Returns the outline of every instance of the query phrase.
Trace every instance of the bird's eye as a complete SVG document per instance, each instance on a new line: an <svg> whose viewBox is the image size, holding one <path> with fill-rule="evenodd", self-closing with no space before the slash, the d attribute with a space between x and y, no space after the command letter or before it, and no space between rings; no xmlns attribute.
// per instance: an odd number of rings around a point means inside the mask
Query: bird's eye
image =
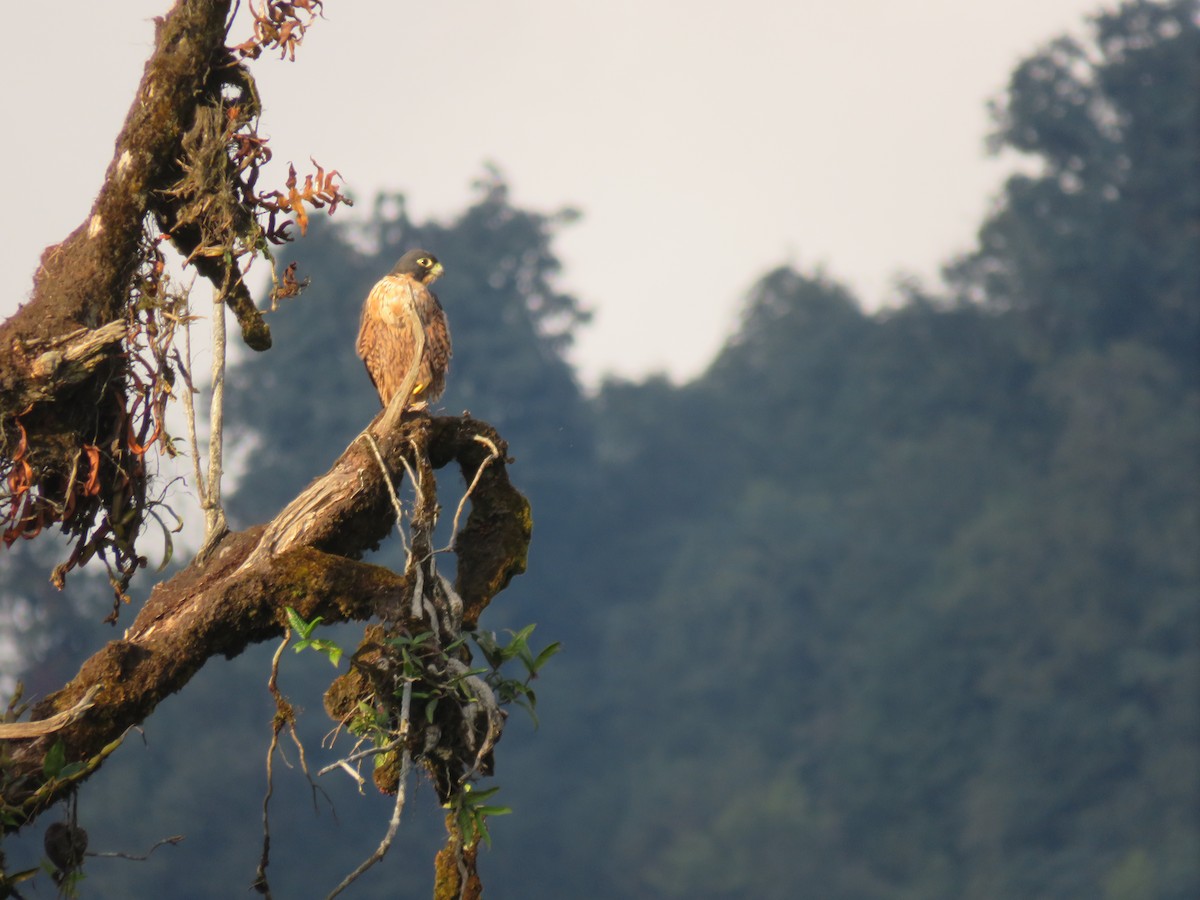
<svg viewBox="0 0 1200 900"><path fill-rule="evenodd" d="M418 265L424 268L429 268L432 266L432 262L430 258L426 257L423 257L418 260Z"/></svg>

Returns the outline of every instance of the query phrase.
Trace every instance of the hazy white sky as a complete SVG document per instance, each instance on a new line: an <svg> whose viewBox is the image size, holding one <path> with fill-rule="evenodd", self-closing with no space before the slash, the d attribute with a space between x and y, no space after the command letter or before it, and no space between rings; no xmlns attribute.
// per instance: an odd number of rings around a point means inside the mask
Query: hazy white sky
<svg viewBox="0 0 1200 900"><path fill-rule="evenodd" d="M701 369L733 326L741 299L758 275L779 262L823 266L873 307L888 300L895 275L906 272L934 282L941 262L966 247L1011 163L985 157L986 101L999 93L1016 61L1063 31L1082 32L1085 15L1109 5L1093 0L736 0L618 0L589 4L546 0L465 0L418 4L388 0L326 0L326 19L314 24L294 64L265 59L254 65L266 108L262 126L284 171L288 159L339 168L362 210L377 189L404 191L416 216L450 216L467 204L471 182L491 160L508 176L516 204L548 210L575 205L585 217L563 233L564 284L597 313L574 354L589 381L605 371L634 376L658 369L685 377ZM97 189L152 42L152 17L166 12L169 0L61 0L11 5L4 14L10 39L0 61L5 127L1 151L7 208L0 225L7 254L0 281L0 315L26 298L40 251L82 222ZM454 297L444 297L452 320Z"/></svg>

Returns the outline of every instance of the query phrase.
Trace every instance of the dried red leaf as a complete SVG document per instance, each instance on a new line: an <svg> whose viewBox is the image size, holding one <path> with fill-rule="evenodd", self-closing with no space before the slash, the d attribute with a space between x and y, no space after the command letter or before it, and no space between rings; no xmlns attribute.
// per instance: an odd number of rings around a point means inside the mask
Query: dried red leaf
<svg viewBox="0 0 1200 900"><path fill-rule="evenodd" d="M83 451L88 461L88 476L81 489L82 493L87 496L98 496L101 490L100 481L100 448L94 445L84 445Z"/></svg>
<svg viewBox="0 0 1200 900"><path fill-rule="evenodd" d="M253 21L253 36L241 44L229 48L245 58L258 58L264 50L280 49L280 59L287 57L294 62L296 48L301 42L308 27L322 11L322 3L318 0L296 0L290 3L283 0L265 0L260 7L252 1L249 6ZM301 13L307 14L307 18L302 18Z"/></svg>

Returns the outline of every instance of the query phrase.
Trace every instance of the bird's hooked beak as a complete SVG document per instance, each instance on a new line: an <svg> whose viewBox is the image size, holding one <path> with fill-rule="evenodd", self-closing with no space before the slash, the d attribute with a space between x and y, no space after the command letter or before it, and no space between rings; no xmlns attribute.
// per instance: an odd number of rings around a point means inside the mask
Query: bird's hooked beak
<svg viewBox="0 0 1200 900"><path fill-rule="evenodd" d="M427 283L431 284L439 278L444 273L444 266L439 261L430 269Z"/></svg>

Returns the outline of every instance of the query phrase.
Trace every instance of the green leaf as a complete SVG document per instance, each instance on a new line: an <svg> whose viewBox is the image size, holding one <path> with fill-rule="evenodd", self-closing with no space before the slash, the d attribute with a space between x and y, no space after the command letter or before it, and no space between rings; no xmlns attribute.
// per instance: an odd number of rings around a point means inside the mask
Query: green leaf
<svg viewBox="0 0 1200 900"><path fill-rule="evenodd" d="M155 508L151 508L147 511L158 523L162 529L164 544L164 556L156 571L161 572L165 570L173 557L173 542L170 534L180 532L184 524L182 519L168 507L164 507L175 519L177 525L172 529L166 524Z"/></svg>
<svg viewBox="0 0 1200 900"><path fill-rule="evenodd" d="M43 762L43 772L47 778L58 778L62 772L66 763L65 750L65 744L60 737L48 750Z"/></svg>
<svg viewBox="0 0 1200 900"><path fill-rule="evenodd" d="M489 665L494 669L501 668L504 660L494 632L474 632L473 637L476 644L484 656Z"/></svg>
<svg viewBox="0 0 1200 900"><path fill-rule="evenodd" d="M343 650L336 642L326 639L317 639L310 642L313 649L326 654L334 667L337 667L343 654Z"/></svg>
<svg viewBox="0 0 1200 900"><path fill-rule="evenodd" d="M77 761L65 764L56 777L63 779L68 779L83 771L86 767L85 763Z"/></svg>
<svg viewBox="0 0 1200 900"><path fill-rule="evenodd" d="M552 643L542 650L534 660L530 667L532 674L536 674L549 659L561 651L562 647L562 643L557 641Z"/></svg>
<svg viewBox="0 0 1200 900"><path fill-rule="evenodd" d="M433 636L433 631L426 631L415 635L401 635L390 639L386 642L397 647L415 647L424 643Z"/></svg>
<svg viewBox="0 0 1200 900"><path fill-rule="evenodd" d="M531 623L513 634L512 644L519 644L524 645L529 637L536 628L536 623Z"/></svg>
<svg viewBox="0 0 1200 900"><path fill-rule="evenodd" d="M471 808L462 805L457 812L457 822L459 831L462 835L465 843L469 844L474 843L476 836L476 831L474 819Z"/></svg>
<svg viewBox="0 0 1200 900"><path fill-rule="evenodd" d="M477 790L469 784L464 786L464 800L474 806L497 793L501 788L498 786L482 790Z"/></svg>
<svg viewBox="0 0 1200 900"><path fill-rule="evenodd" d="M295 609L289 606L285 608L290 627L303 639L307 640L318 624L323 620L323 616L317 616L310 622L306 622L298 613Z"/></svg>
<svg viewBox="0 0 1200 900"><path fill-rule="evenodd" d="M525 658L528 654L527 639L537 625L531 623L512 635L512 639L507 647L502 650L503 658L507 660L520 657Z"/></svg>

